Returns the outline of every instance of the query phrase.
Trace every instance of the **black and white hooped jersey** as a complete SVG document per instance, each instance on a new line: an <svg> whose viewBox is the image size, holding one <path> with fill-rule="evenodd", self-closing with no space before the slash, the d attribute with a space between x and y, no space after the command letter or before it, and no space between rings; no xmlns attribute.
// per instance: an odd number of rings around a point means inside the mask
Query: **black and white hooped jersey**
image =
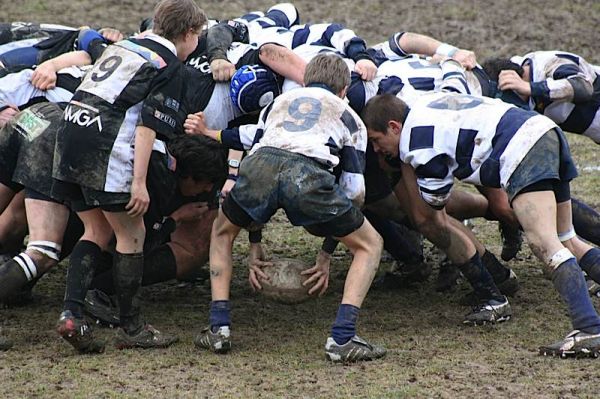
<svg viewBox="0 0 600 399"><path fill-rule="evenodd" d="M26 108L33 104L40 102L47 102L56 103L69 102L77 88L81 82L85 72L90 67L69 67L58 71L56 85L54 88L47 90L40 90L34 87L31 83L31 77L34 72L32 69L26 69L19 72L10 73L0 78L0 109L10 105L16 106L21 110Z"/></svg>
<svg viewBox="0 0 600 399"><path fill-rule="evenodd" d="M422 198L432 206L440 208L446 204L455 178L465 182L488 187L506 187L509 178L531 148L546 132L558 126L548 118L531 111L523 110L499 100L482 97L451 93L429 93L419 97L410 109L401 132L399 148L401 161L414 167Z"/></svg>
<svg viewBox="0 0 600 399"><path fill-rule="evenodd" d="M585 135L593 139L596 143L600 143L600 78L598 73L599 67L590 64L581 57L572 53L557 51L540 51L527 54L523 57L517 57L521 65L530 64L531 87L530 108L544 114L557 123L560 127L566 131ZM589 101L573 103L573 87L568 80L575 77L583 78L594 87L594 93Z"/></svg>
<svg viewBox="0 0 600 399"><path fill-rule="evenodd" d="M366 129L360 117L341 99L326 88L310 86L282 94L261 112L258 124L223 130L221 134L221 140L227 147L239 150L250 150L250 155L254 154L261 147L273 147L307 156L331 169L340 164L342 171L339 183L349 199L361 202L364 198L364 163L367 140Z"/></svg>
<svg viewBox="0 0 600 399"><path fill-rule="evenodd" d="M21 22L14 22L10 23L0 23L0 45L1 45L24 40L36 40L40 41L64 32L77 31L77 28L62 25L50 24L44 24Z"/></svg>
<svg viewBox="0 0 600 399"><path fill-rule="evenodd" d="M183 131L175 118L180 108L185 85L184 76L181 72L184 66L176 57L175 45L163 38L155 35L149 35L142 39L127 39L108 47L86 76L66 108L62 124L62 133L57 137L53 176L58 179L107 192L129 192L133 173L133 149L136 126L142 125L155 131L158 140L166 140ZM164 143L156 143L164 152Z"/></svg>

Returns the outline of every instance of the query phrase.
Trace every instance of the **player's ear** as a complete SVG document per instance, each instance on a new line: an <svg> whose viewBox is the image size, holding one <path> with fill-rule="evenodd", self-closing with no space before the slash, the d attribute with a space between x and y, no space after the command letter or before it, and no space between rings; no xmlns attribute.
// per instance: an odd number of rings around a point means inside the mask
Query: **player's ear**
<svg viewBox="0 0 600 399"><path fill-rule="evenodd" d="M402 129L402 123L399 122L394 120L390 120L388 123L388 128L391 129L394 134L400 134L400 133Z"/></svg>

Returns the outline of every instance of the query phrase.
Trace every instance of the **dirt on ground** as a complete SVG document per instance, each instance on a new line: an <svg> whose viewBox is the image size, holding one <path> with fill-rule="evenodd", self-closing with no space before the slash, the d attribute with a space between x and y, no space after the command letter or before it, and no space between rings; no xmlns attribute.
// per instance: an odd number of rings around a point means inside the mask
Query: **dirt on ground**
<svg viewBox="0 0 600 399"><path fill-rule="evenodd" d="M435 272L428 282L393 292L371 291L363 307L357 331L366 338L385 345L389 351L387 357L376 362L346 366L332 365L324 360L323 347L341 297L344 276L352 257L343 249L336 250L329 291L324 297L294 306L272 303L249 291L245 261L247 248L245 237L236 243L234 257L236 271L232 290L234 350L225 357L195 350L192 337L207 323L210 291L206 284L165 283L144 290L146 319L157 327L180 336L180 342L169 349L153 351L132 350L118 351L109 345L105 354L97 356L79 356L53 331L63 298L66 264L53 269L36 287L33 304L1 310L0 324L15 343L13 350L0 354L0 398L141 397L440 397L445 398L496 397L565 398L598 397L600 362L593 360L562 360L537 356L537 347L557 340L571 330L564 306L541 270L540 264L526 248L510 264L518 274L523 288L512 301L514 319L501 325L473 328L460 324L468 309L459 305L459 298L468 291L466 286L448 294L435 293L434 284L439 258L428 246L427 254ZM534 50L560 49L575 52L598 64L600 1L507 1L414 0L394 1L373 0L324 2L304 0L295 2L304 22L339 22L351 27L371 44L385 40L392 33L404 30L428 34L447 42L476 51L480 60L493 55L512 55ZM136 30L141 19L152 14L153 1L130 0L89 2L58 0L1 0L0 22L23 21L114 27L130 33ZM313 261L321 242L301 230L287 225L284 215L278 215L266 230L264 242L271 255ZM596 155L597 147L589 139L568 135L581 175L572 185L573 193L597 208L600 204L600 163ZM210 17L220 19L238 16L250 10L265 10L274 2L249 0L245 1L206 1L201 3ZM474 221L475 232L493 253L501 252L496 223ZM114 330L99 328L99 335L111 340ZM382 271L390 267L390 262L382 262Z"/></svg>

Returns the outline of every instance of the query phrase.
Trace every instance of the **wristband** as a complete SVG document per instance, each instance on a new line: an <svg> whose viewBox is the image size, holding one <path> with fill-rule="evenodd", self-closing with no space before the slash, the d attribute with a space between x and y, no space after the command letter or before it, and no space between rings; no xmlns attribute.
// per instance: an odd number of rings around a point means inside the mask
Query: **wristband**
<svg viewBox="0 0 600 399"><path fill-rule="evenodd" d="M452 57L459 49L446 43L442 43L436 50L436 54L449 57Z"/></svg>
<svg viewBox="0 0 600 399"><path fill-rule="evenodd" d="M227 180L232 180L237 182L238 178L238 175L230 174L227 175Z"/></svg>

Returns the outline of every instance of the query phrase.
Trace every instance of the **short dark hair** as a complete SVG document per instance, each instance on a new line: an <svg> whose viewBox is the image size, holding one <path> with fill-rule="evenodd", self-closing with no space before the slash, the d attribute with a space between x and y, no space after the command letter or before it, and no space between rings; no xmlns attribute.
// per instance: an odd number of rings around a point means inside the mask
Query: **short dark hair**
<svg viewBox="0 0 600 399"><path fill-rule="evenodd" d="M507 58L495 57L486 60L482 65L484 70L492 81L498 81L498 78L501 71L506 70L512 70L517 72L519 76L523 76L524 72L523 67L518 64L513 62Z"/></svg>
<svg viewBox="0 0 600 399"><path fill-rule="evenodd" d="M313 58L306 67L304 77L304 81L307 86L311 83L320 83L328 86L337 94L350 85L350 71L347 65L341 57L334 53L322 53Z"/></svg>
<svg viewBox="0 0 600 399"><path fill-rule="evenodd" d="M227 149L216 141L204 136L196 135L182 135L170 140L167 146L170 153L176 160L176 172L179 177L183 178L190 177L196 181L202 181L217 182L225 180L227 173L227 166L226 162L227 154Z"/></svg>
<svg viewBox="0 0 600 399"><path fill-rule="evenodd" d="M154 11L153 26L153 32L171 41L178 39L182 35L191 30L199 33L206 22L207 18L203 10L198 6L194 0L161 0L156 6Z"/></svg>
<svg viewBox="0 0 600 399"><path fill-rule="evenodd" d="M391 120L404 123L408 107L405 102L394 95L390 94L383 94L375 96L368 101L363 110L361 116L368 130L369 129L378 132L386 133L388 124Z"/></svg>

